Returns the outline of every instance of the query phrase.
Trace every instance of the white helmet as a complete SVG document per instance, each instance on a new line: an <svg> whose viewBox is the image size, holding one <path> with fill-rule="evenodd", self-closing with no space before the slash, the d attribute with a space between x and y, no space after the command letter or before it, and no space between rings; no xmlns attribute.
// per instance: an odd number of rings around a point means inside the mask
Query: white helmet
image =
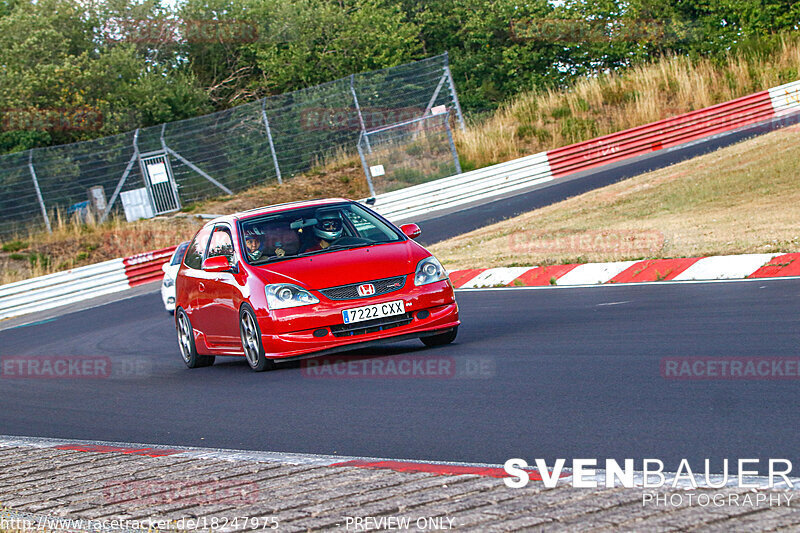
<svg viewBox="0 0 800 533"><path fill-rule="evenodd" d="M314 232L316 236L329 242L337 239L341 236L343 229L343 225L341 215L339 211L328 210L330 211L325 211L317 212L316 216L317 222L314 227Z"/></svg>

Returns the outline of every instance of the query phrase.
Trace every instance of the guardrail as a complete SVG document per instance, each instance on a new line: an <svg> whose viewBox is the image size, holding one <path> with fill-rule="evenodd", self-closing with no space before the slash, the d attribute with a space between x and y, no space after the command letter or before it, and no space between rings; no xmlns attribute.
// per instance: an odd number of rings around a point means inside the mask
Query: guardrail
<svg viewBox="0 0 800 533"><path fill-rule="evenodd" d="M587 170L665 149L683 145L764 122L779 117L800 112L800 80L699 110L587 141L532 155L496 165L376 196L373 207L387 218L397 222L483 200L489 200L498 196Z"/></svg>
<svg viewBox="0 0 800 533"><path fill-rule="evenodd" d="M166 248L136 255L123 259L125 274L131 287L159 280L163 277L162 265L169 260L176 248L176 246Z"/></svg>
<svg viewBox="0 0 800 533"><path fill-rule="evenodd" d="M8 318L42 311L107 294L122 291L141 284L158 280L163 276L162 265L170 258L176 247L170 247L159 250L87 266L0 286L0 319Z"/></svg>
<svg viewBox="0 0 800 533"><path fill-rule="evenodd" d="M399 220L412 218L428 212L447 209L545 182L553 180L546 153L540 153L492 166L448 177L376 196L375 209L391 220Z"/></svg>

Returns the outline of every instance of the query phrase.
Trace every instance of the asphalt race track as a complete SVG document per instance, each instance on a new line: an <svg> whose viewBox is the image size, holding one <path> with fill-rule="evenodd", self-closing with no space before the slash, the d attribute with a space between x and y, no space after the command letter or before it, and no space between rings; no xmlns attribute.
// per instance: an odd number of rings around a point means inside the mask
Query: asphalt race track
<svg viewBox="0 0 800 533"><path fill-rule="evenodd" d="M500 463L511 457L533 458L661 458L672 471L683 456L696 466L709 457L719 470L722 458L787 458L800 465L800 414L796 408L797 379L688 381L662 378L659 364L664 357L712 356L797 357L800 344L800 280L634 285L536 290L514 289L458 292L463 324L455 345L429 350L416 340L354 353L387 364L408 358L429 359L456 371L420 377L312 377L297 363L261 375L250 371L243 359L219 358L213 367L188 370L179 357L171 317L164 312L157 292L65 315L44 323L0 331L0 357L15 356L104 356L110 361L111 375L79 379L18 378L5 374L0 379L0 434L412 459Z"/></svg>

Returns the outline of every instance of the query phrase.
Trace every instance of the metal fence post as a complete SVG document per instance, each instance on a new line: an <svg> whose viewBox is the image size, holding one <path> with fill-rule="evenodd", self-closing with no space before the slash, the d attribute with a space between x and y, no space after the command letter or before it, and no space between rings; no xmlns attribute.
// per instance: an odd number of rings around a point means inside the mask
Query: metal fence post
<svg viewBox="0 0 800 533"><path fill-rule="evenodd" d="M442 76L430 100L429 101L423 114L423 116L427 114L430 111L438 96L444 83L448 78L446 71Z"/></svg>
<svg viewBox="0 0 800 533"><path fill-rule="evenodd" d="M268 138L269 145L271 150L272 156L273 161L276 172L278 184L282 184L282 177L277 158L270 127L265 109L266 103L266 97L262 101L261 109L262 117L265 127Z"/></svg>
<svg viewBox="0 0 800 533"><path fill-rule="evenodd" d="M365 133L366 132L362 131L357 144L357 148L366 177L371 197L375 197L375 192L368 164L367 164L361 145L361 139L366 137Z"/></svg>
<svg viewBox="0 0 800 533"><path fill-rule="evenodd" d="M29 151L29 158L28 165L29 169L34 185L37 196L39 202L46 227L49 233L52 233L52 230L49 218L39 185L37 176L34 169L32 158L33 153L31 148Z"/></svg>
<svg viewBox="0 0 800 533"><path fill-rule="evenodd" d="M457 174L461 174L462 172L458 156L451 129L449 125L449 116L445 116L445 125L446 129L451 152L453 157L456 171Z"/></svg>
<svg viewBox="0 0 800 533"><path fill-rule="evenodd" d="M367 148L370 153L372 152L368 137L366 135L366 130L365 125L359 103L354 86L354 74L350 74L350 90L353 97L359 120L361 128L362 134L364 134L364 138Z"/></svg>
<svg viewBox="0 0 800 533"><path fill-rule="evenodd" d="M445 65L444 69L446 74L448 78L449 86L450 93L454 103L459 124L462 131L465 131L465 125L462 113L457 95L452 76L451 72L449 68L449 56L446 51L444 55L445 61Z"/></svg>
<svg viewBox="0 0 800 533"><path fill-rule="evenodd" d="M204 171L172 149L166 144L164 134L165 123L162 127L161 137L160 139L164 152L170 154L191 169L216 186L228 195L232 195L233 193L230 189L212 177Z"/></svg>
<svg viewBox="0 0 800 533"><path fill-rule="evenodd" d="M107 218L116 200L120 193L123 186L127 179L127 178L139 156L138 143L139 127L134 131L133 144L134 151L122 175L102 216L100 222L103 223Z"/></svg>

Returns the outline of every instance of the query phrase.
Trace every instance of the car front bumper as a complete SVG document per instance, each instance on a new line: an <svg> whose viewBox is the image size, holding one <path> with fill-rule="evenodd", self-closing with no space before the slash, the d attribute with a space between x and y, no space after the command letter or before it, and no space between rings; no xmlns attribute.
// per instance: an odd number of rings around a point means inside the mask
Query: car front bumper
<svg viewBox="0 0 800 533"><path fill-rule="evenodd" d="M263 345L268 359L290 359L309 354L318 355L363 347L370 345L443 333L460 325L458 310L451 283L447 280L429 286L415 287L387 294L375 299L321 302L312 313L297 314L297 308L270 312L268 316L259 317ZM402 299L405 303L406 314L344 326L342 316L342 310L363 305L378 304ZM297 324L302 327L291 332ZM270 328L278 329L270 334Z"/></svg>

